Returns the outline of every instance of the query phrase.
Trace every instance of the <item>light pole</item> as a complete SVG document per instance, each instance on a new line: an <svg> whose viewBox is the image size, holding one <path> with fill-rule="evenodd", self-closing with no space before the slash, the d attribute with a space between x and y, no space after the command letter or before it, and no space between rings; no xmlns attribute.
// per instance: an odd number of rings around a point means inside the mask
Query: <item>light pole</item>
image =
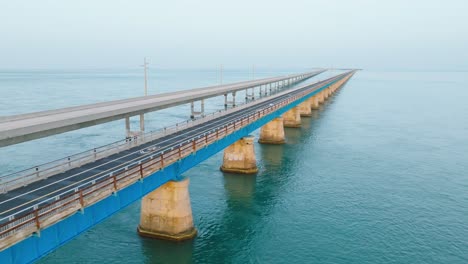
<svg viewBox="0 0 468 264"><path fill-rule="evenodd" d="M144 95L147 96L147 69L149 64L146 60L146 57L144 57L144 64L140 66L144 67Z"/></svg>
<svg viewBox="0 0 468 264"><path fill-rule="evenodd" d="M252 80L255 80L255 65L252 65Z"/></svg>
<svg viewBox="0 0 468 264"><path fill-rule="evenodd" d="M222 85L223 81L223 64L221 64L220 67L220 85Z"/></svg>

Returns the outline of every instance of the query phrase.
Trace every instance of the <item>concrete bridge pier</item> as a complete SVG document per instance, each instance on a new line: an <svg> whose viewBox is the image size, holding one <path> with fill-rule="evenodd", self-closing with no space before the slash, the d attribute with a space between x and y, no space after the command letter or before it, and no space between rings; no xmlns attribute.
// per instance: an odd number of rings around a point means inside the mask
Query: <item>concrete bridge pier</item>
<svg viewBox="0 0 468 264"><path fill-rule="evenodd" d="M250 95L249 90L249 89L248 87L245 91L245 98L246 102L249 100L255 100L255 87L251 88L251 90L252 90Z"/></svg>
<svg viewBox="0 0 468 264"><path fill-rule="evenodd" d="M231 173L250 174L255 174L258 170L256 163L255 153L254 148L254 136L246 136L237 141L229 146L224 150L223 163L220 169L221 171Z"/></svg>
<svg viewBox="0 0 468 264"><path fill-rule="evenodd" d="M145 128L144 114L140 114L139 116L140 130L138 131L132 131L131 129L130 118L129 116L125 117L126 135L127 138L131 138L135 136L140 136L144 134Z"/></svg>
<svg viewBox="0 0 468 264"><path fill-rule="evenodd" d="M316 95L312 96L312 97L308 99L310 106L311 110L318 110L319 108L319 104L318 95Z"/></svg>
<svg viewBox="0 0 468 264"><path fill-rule="evenodd" d="M323 92L321 92L316 95L318 99L319 104L323 104L324 102L324 97Z"/></svg>
<svg viewBox="0 0 468 264"><path fill-rule="evenodd" d="M140 236L169 240L180 241L190 239L196 236L197 231L194 227L188 187L189 187L189 179L187 178L181 181L170 181L161 186L157 189L142 198L140 223L137 229Z"/></svg>
<svg viewBox="0 0 468 264"><path fill-rule="evenodd" d="M300 116L303 117L311 117L312 115L310 102L307 100L299 104L300 112Z"/></svg>
<svg viewBox="0 0 468 264"><path fill-rule="evenodd" d="M282 117L278 117L266 124L261 128L260 134L260 138L258 142L264 144L284 144L285 142L285 134L284 130L283 119Z"/></svg>
<svg viewBox="0 0 468 264"><path fill-rule="evenodd" d="M228 99L228 94L224 94L225 105L224 103L225 108L227 108L230 104L233 107L237 106L236 105L235 101L236 97L236 92L232 92L232 99L230 102Z"/></svg>
<svg viewBox="0 0 468 264"><path fill-rule="evenodd" d="M328 99L329 96L328 91L329 90L325 89L321 92L323 93L324 101L327 99Z"/></svg>
<svg viewBox="0 0 468 264"><path fill-rule="evenodd" d="M190 118L193 119L196 117L204 117L204 99L201 99L200 104L200 111L195 111L195 106L193 100L191 103L191 113Z"/></svg>
<svg viewBox="0 0 468 264"><path fill-rule="evenodd" d="M298 106L295 107L294 107L288 111L283 115L283 119L284 127L296 128L301 126L300 110Z"/></svg>

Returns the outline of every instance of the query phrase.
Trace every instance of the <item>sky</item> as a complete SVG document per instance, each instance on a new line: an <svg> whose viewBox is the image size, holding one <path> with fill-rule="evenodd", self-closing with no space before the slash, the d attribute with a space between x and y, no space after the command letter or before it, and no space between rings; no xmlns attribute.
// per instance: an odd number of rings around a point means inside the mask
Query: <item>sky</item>
<svg viewBox="0 0 468 264"><path fill-rule="evenodd" d="M0 69L62 69L131 68L141 64L143 57L147 56L153 68L212 68L223 63L225 69L251 67L254 63L257 68L279 68L342 67L382 70L468 70L468 1L464 0L413 0L394 0L390 1L366 0L239 0L225 1L219 0L183 1L179 0L163 1L82 0L78 1L50 0L0 0Z"/></svg>

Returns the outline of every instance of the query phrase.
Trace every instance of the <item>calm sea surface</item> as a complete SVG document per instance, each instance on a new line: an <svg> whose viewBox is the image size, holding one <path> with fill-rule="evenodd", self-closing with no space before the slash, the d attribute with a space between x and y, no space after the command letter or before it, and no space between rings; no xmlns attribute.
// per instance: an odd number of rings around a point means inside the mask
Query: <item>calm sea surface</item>
<svg viewBox="0 0 468 264"><path fill-rule="evenodd" d="M184 174L191 179L190 190L194 222L200 234L192 242L176 243L141 238L136 233L139 217L139 201L133 204L44 258L39 263L319 263L468 263L468 72L381 72L363 71L356 74L347 85L309 118L304 118L301 129L286 129L287 144L279 146L255 145L259 171L256 176L223 174L219 170L222 160L221 152ZM141 71L58 71L0 72L0 115L8 115L138 96L143 94ZM124 135L124 121L118 121L0 149L0 174L8 173L121 139ZM217 73L212 71L151 70L150 94L217 84ZM155 129L186 119L189 113L187 105L147 115L147 129ZM248 72L226 71L223 82L231 82L251 78ZM222 100L208 100L208 112L222 108ZM258 72L256 78L286 74L295 71Z"/></svg>

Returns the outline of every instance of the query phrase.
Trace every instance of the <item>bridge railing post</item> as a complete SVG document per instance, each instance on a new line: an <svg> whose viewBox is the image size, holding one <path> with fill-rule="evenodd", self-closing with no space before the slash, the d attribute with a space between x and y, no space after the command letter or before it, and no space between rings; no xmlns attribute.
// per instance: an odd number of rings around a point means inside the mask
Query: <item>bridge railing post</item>
<svg viewBox="0 0 468 264"><path fill-rule="evenodd" d="M79 192L79 201L82 208L85 206L84 201L83 195L83 191L81 189Z"/></svg>
<svg viewBox="0 0 468 264"><path fill-rule="evenodd" d="M113 180L113 183L114 191L117 191L117 180L115 175L112 176Z"/></svg>
<svg viewBox="0 0 468 264"><path fill-rule="evenodd" d="M40 210L36 209L34 211L34 216L36 228L39 230L40 228L40 223L38 211Z"/></svg>

